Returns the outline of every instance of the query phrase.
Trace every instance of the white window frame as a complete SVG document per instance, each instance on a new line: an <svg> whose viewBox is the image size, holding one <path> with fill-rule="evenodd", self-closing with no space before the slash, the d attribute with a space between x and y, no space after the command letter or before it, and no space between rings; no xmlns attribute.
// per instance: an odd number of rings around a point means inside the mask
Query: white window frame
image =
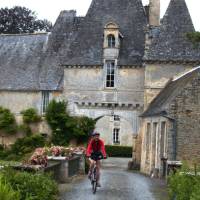
<svg viewBox="0 0 200 200"><path fill-rule="evenodd" d="M113 115L114 122L115 121L120 121L120 116L118 115Z"/></svg>
<svg viewBox="0 0 200 200"><path fill-rule="evenodd" d="M152 125L152 123L151 122L147 122L146 124L145 139L144 143L145 151L145 161L146 163L149 162L150 158L150 151L151 149L150 150L151 146L150 148L151 142L150 143L151 139L151 135L152 129L151 131Z"/></svg>
<svg viewBox="0 0 200 200"><path fill-rule="evenodd" d="M167 122L165 121L161 121L161 127L163 122L164 125L165 123L164 130L163 138L164 142L163 153L164 158L167 158L167 154L168 142L167 127Z"/></svg>
<svg viewBox="0 0 200 200"><path fill-rule="evenodd" d="M160 156L159 152L160 150L160 135L158 131L158 125L159 127L158 122L154 122L153 124L155 124L152 126L156 125L155 128L155 133L154 131L156 141L155 154L155 168L158 168L159 164Z"/></svg>
<svg viewBox="0 0 200 200"><path fill-rule="evenodd" d="M41 111L43 114L46 113L46 110L49 104L50 100L50 91L42 91L42 98L41 107Z"/></svg>
<svg viewBox="0 0 200 200"><path fill-rule="evenodd" d="M112 59L110 60L105 60L105 88L110 89L115 89L116 87L116 69L117 71L116 64L116 60L112 60ZM112 79L113 76L113 81Z"/></svg>
<svg viewBox="0 0 200 200"><path fill-rule="evenodd" d="M114 34L111 34L107 35L107 44L108 48L115 48L116 46L116 39Z"/></svg>
<svg viewBox="0 0 200 200"><path fill-rule="evenodd" d="M113 131L113 144L120 144L120 128L114 128Z"/></svg>

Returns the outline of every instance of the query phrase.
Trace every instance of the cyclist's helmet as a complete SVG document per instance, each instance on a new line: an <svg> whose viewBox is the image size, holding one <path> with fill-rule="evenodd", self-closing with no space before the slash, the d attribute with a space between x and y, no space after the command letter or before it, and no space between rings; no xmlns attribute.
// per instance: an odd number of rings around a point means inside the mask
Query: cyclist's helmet
<svg viewBox="0 0 200 200"><path fill-rule="evenodd" d="M98 132L94 132L93 131L92 136L100 135L100 133Z"/></svg>

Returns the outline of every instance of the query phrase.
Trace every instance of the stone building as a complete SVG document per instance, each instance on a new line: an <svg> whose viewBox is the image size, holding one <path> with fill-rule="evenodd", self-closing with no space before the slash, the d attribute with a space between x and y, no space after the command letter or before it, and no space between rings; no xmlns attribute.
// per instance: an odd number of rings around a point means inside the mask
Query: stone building
<svg viewBox="0 0 200 200"><path fill-rule="evenodd" d="M152 174L161 176L165 176L166 172L166 161L186 161L189 165L193 165L195 163L200 163L200 146L199 148L200 140L200 99L200 67L197 67L184 74L169 81L163 90L159 94L150 104L147 110L142 114L143 122L142 127L143 133L141 163L141 171L148 174Z"/></svg>
<svg viewBox="0 0 200 200"><path fill-rule="evenodd" d="M164 17L160 22L160 0L150 0L149 6L144 7L141 0L93 0L86 15L82 17L76 16L76 11L62 11L50 33L44 33L13 35L0 35L0 105L8 108L18 116L21 110L34 106L42 115L45 111L46 107L51 99L68 101L68 109L72 115L84 115L97 119L96 129L100 132L106 144L127 145L132 145L132 137L138 135L141 123L140 116L154 97L159 93L171 77L195 67L200 61L200 52L186 39L186 33L195 31L186 5L184 0L171 0L169 7ZM40 132L46 132L45 128L41 126Z"/></svg>

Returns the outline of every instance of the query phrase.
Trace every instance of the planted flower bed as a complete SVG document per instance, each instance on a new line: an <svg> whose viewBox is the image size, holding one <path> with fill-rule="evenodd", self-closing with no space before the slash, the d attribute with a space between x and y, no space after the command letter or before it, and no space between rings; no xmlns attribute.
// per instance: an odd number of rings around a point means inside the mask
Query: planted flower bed
<svg viewBox="0 0 200 200"><path fill-rule="evenodd" d="M37 148L34 152L33 154L29 160L27 164L32 165L39 165L42 167L47 167L48 164L48 160L59 158L60 160L68 160L72 159L74 155L83 155L85 152L85 148L83 147L74 147L76 148L71 147L53 146L54 147L46 148L48 147L41 148Z"/></svg>

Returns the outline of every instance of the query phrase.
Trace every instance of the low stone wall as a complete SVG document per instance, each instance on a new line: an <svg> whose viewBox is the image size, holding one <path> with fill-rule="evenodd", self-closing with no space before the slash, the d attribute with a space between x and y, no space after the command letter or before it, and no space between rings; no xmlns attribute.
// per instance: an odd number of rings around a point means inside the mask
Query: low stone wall
<svg viewBox="0 0 200 200"><path fill-rule="evenodd" d="M66 183L70 181L70 178L76 175L81 174L85 174L85 156L83 155L74 155L73 158L69 159L69 160L64 157L49 157L47 167L43 168L42 169L41 165L21 165L13 166L14 169L23 171L32 172L50 173L52 174L54 179L59 183Z"/></svg>
<svg viewBox="0 0 200 200"><path fill-rule="evenodd" d="M85 171L85 159L83 155L75 155L74 157L68 160L67 160L63 157L55 157L49 158L48 166L44 169L44 172L49 172L53 173L54 178L60 183L64 183L69 182L69 178L73 176L82 173L82 175Z"/></svg>

